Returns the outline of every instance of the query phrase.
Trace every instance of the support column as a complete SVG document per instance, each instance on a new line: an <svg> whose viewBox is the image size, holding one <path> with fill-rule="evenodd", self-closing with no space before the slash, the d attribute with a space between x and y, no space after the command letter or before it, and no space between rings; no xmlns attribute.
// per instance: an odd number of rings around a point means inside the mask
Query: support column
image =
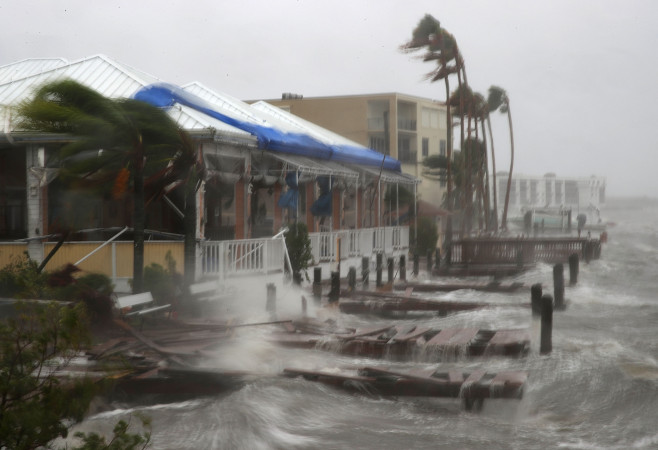
<svg viewBox="0 0 658 450"><path fill-rule="evenodd" d="M273 205L274 210L273 227L273 235L277 233L280 229L282 225L283 219L283 208L279 207L278 203L281 196L282 187L280 183L276 183L273 188L273 194L274 198Z"/></svg>
<svg viewBox="0 0 658 450"><path fill-rule="evenodd" d="M43 173L45 158L45 148L32 145L26 148L26 185L27 233L27 237L31 238L45 234L43 228L44 219L42 207L43 197L45 191L41 189L41 174ZM44 256L43 243L39 240L30 240L27 246L29 257L39 263L43 260Z"/></svg>
<svg viewBox="0 0 658 450"><path fill-rule="evenodd" d="M341 192L337 189L332 189L332 218L331 216L332 223L332 230L337 231L341 229Z"/></svg>
<svg viewBox="0 0 658 450"><path fill-rule="evenodd" d="M314 196L315 187L313 182L305 183L306 195L306 219L305 217L307 227L309 233L315 232L315 220L314 216L310 213L310 207L313 203L315 199Z"/></svg>
<svg viewBox="0 0 658 450"><path fill-rule="evenodd" d="M246 238L246 234L247 228L246 224L247 220L246 209L246 197L247 185L246 181L243 179L237 182L235 186L235 239L237 240Z"/></svg>

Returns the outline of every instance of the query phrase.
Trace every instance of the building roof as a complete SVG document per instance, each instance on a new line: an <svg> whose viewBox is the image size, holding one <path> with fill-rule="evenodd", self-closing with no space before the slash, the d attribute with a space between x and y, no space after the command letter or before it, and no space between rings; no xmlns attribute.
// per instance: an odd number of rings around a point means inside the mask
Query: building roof
<svg viewBox="0 0 658 450"><path fill-rule="evenodd" d="M137 91L145 86L161 81L156 77L115 61L103 55L96 55L69 63L62 59L50 59L26 60L0 68L0 90L0 133L8 133L17 132L12 122L10 106L14 106L31 97L36 89L46 83L64 79L72 79L109 98L130 98ZM183 128L189 131L211 130L234 137L240 136L252 142L248 133L217 120L184 107L169 108L169 114Z"/></svg>

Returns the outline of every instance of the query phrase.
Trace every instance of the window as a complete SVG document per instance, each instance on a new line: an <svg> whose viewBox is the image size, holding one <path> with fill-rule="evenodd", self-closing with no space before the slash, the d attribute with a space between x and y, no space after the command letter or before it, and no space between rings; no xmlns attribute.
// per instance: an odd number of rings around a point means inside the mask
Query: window
<svg viewBox="0 0 658 450"><path fill-rule="evenodd" d="M440 140L440 145L439 154L442 156L446 156L447 150L447 144L446 140Z"/></svg>
<svg viewBox="0 0 658 450"><path fill-rule="evenodd" d="M428 128L439 129L439 111L434 109L426 108L422 108L421 114L422 116L422 125L424 128Z"/></svg>
<svg viewBox="0 0 658 450"><path fill-rule="evenodd" d="M429 138L422 138L422 157L427 157L429 154Z"/></svg>
<svg viewBox="0 0 658 450"><path fill-rule="evenodd" d="M381 153L387 153L386 148L386 140L384 136L380 135L371 135L369 138L369 147L372 149L377 151Z"/></svg>

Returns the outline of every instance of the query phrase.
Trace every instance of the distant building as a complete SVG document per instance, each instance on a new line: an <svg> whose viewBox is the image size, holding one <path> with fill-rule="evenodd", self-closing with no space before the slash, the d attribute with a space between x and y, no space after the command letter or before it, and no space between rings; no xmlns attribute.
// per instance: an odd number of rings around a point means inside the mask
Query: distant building
<svg viewBox="0 0 658 450"><path fill-rule="evenodd" d="M574 215L581 214L587 214L589 223L596 222L600 219L600 208L605 205L605 196L606 178L594 176L588 177L559 177L552 173L548 173L543 176L531 176L513 173L510 194L508 218L521 215L526 211L536 209L564 209L571 210ZM508 172L497 172L498 214L502 213L508 180Z"/></svg>
<svg viewBox="0 0 658 450"><path fill-rule="evenodd" d="M263 100L292 114L312 122L367 147L397 159L401 162L403 172L422 180L418 188L419 198L440 208L446 189L446 181L440 172L427 170L422 164L423 159L432 155L446 155L447 149L446 110L444 102L396 93L389 93L323 97L304 97L298 94L284 93L281 99Z"/></svg>

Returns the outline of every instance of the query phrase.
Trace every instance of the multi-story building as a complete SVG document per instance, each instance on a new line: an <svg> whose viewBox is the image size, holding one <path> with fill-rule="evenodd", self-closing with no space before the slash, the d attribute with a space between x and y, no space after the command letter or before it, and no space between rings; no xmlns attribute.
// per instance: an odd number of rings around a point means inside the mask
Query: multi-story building
<svg viewBox="0 0 658 450"><path fill-rule="evenodd" d="M513 174L510 190L509 209L509 217L521 216L525 211L542 209L559 210L569 210L573 213L586 215L589 223L596 223L600 221L600 209L605 203L605 194L606 178L594 176L588 177L559 177L552 173L548 173L543 176L531 176L520 174ZM497 175L499 212L502 211L508 180L508 172L498 172Z"/></svg>
<svg viewBox="0 0 658 450"><path fill-rule="evenodd" d="M284 93L281 99L264 100L267 102L343 136L360 144L395 158L401 162L403 172L423 180L417 189L421 201L425 201L437 206L441 205L446 188L445 178L442 180L438 173L427 170L422 164L423 159L431 155L446 155L447 147L446 108L444 103L430 99L395 93L323 97L305 97L296 94Z"/></svg>

